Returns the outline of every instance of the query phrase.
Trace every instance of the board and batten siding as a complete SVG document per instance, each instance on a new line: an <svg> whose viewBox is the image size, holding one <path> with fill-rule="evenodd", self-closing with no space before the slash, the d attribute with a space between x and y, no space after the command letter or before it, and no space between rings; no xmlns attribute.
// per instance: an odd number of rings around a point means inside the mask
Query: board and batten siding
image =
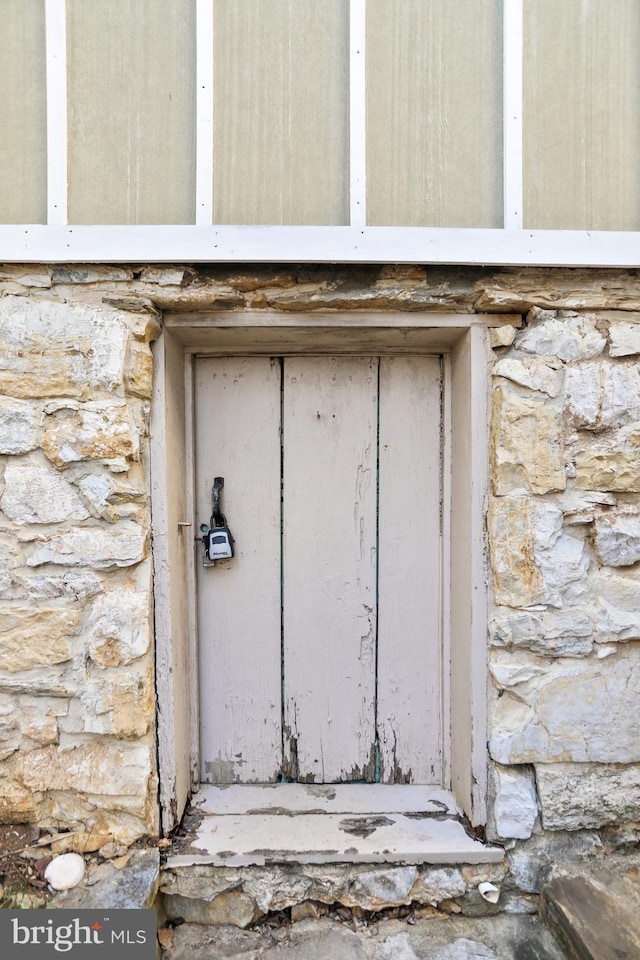
<svg viewBox="0 0 640 960"><path fill-rule="evenodd" d="M213 222L224 224L347 224L349 215L348 180L348 111L349 103L348 72L349 0L236 0L214 4L214 43Z"/></svg>
<svg viewBox="0 0 640 960"><path fill-rule="evenodd" d="M640 4L635 0L529 0L525 4L524 59L524 226L537 229L638 230L640 225L640 70L637 63L640 46Z"/></svg>
<svg viewBox="0 0 640 960"><path fill-rule="evenodd" d="M119 223L176 224L193 222L195 210L195 71L195 0L67 0L68 168L68 215L70 223Z"/></svg>
<svg viewBox="0 0 640 960"><path fill-rule="evenodd" d="M367 162L367 221L374 226L502 227L502 0L458 0L454 3L417 0L369 0L367 7L367 94L366 98Z"/></svg>
<svg viewBox="0 0 640 960"><path fill-rule="evenodd" d="M0 221L7 223L31 223L45 222L47 213L47 152L45 57L45 20L42 0L1 0L2 30L0 34Z"/></svg>
<svg viewBox="0 0 640 960"><path fill-rule="evenodd" d="M640 39L640 4L627 0L245 0L0 0L0 260L70 260L282 260L621 265L637 264L633 232L640 232L640 76L636 62Z"/></svg>

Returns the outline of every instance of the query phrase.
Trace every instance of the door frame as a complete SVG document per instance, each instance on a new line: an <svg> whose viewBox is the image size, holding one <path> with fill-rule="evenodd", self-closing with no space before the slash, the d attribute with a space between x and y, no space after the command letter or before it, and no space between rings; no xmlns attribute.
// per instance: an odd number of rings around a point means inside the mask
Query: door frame
<svg viewBox="0 0 640 960"><path fill-rule="evenodd" d="M198 354L248 355L440 353L448 366L451 399L444 409L444 432L449 444L450 473L443 483L445 504L450 506L449 538L443 550L443 629L450 651L449 696L443 699L451 723L444 723L449 789L474 827L486 822L487 750L487 565L485 527L488 463L488 329L513 319L502 315L377 312L321 313L232 312L210 311L165 314L162 334L153 346L154 366L150 436L159 788L162 829L165 834L179 821L190 795L199 788L199 722L197 698L197 653L194 537L197 533L193 493L194 446L193 433L193 355Z"/></svg>

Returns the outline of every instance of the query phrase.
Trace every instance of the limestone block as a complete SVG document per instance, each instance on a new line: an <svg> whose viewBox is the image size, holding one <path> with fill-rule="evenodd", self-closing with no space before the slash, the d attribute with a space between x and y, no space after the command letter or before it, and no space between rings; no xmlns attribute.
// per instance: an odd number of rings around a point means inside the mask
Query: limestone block
<svg viewBox="0 0 640 960"><path fill-rule="evenodd" d="M489 329L490 345L492 349L509 346L514 342L516 335L516 329L508 324Z"/></svg>
<svg viewBox="0 0 640 960"><path fill-rule="evenodd" d="M359 874L351 884L349 892L355 903L369 910L376 910L391 905L398 905L408 902L408 896L418 878L416 866L403 866Z"/></svg>
<svg viewBox="0 0 640 960"><path fill-rule="evenodd" d="M637 614L640 609L640 577L636 569L618 570L602 569L595 570L590 579L590 588L593 595L597 597L595 623L597 632L595 638L600 643L606 643L640 639L640 619Z"/></svg>
<svg viewBox="0 0 640 960"><path fill-rule="evenodd" d="M542 601L552 606L559 607L579 601L584 597L586 589L586 578L589 566L589 559L585 546L585 541L579 536L564 532L562 511L549 502L540 502L535 505L535 517L534 556L540 572L544 587Z"/></svg>
<svg viewBox="0 0 640 960"><path fill-rule="evenodd" d="M499 388L494 392L491 428L491 471L494 493L499 496L523 489L539 494L563 490L566 486L566 481L559 419L547 405L535 400L521 397L509 390Z"/></svg>
<svg viewBox="0 0 640 960"><path fill-rule="evenodd" d="M526 840L531 836L538 814L538 806L534 776L532 769L521 767L506 767L495 764L490 766L490 804L491 814L490 819L493 835L500 839L515 839Z"/></svg>
<svg viewBox="0 0 640 960"><path fill-rule="evenodd" d="M622 492L640 492L640 446L637 442L632 444L622 441L613 445L591 446L577 452L575 456L576 477L575 482L578 487L588 490L600 490Z"/></svg>
<svg viewBox="0 0 640 960"><path fill-rule="evenodd" d="M37 696L65 698L73 694L77 684L66 660L60 663L47 666L36 666L25 672L0 671L0 688L8 692Z"/></svg>
<svg viewBox="0 0 640 960"><path fill-rule="evenodd" d="M182 267L167 266L165 267L145 267L140 276L141 283L151 283L166 286L174 285L181 286L194 277L194 271L190 269Z"/></svg>
<svg viewBox="0 0 640 960"><path fill-rule="evenodd" d="M131 340L127 354L124 376L125 388L128 393L148 400L151 396L153 363L151 351L147 343L136 340Z"/></svg>
<svg viewBox="0 0 640 960"><path fill-rule="evenodd" d="M130 269L99 265L64 267L54 267L51 277L52 284L90 284L98 282L115 281L119 282L133 279L133 274Z"/></svg>
<svg viewBox="0 0 640 960"><path fill-rule="evenodd" d="M139 434L129 407L124 404L116 404L99 401L82 405L68 406L57 409L46 425L42 446L47 457L58 467L77 461L88 460L107 460L121 458L128 460L137 460L139 456Z"/></svg>
<svg viewBox="0 0 640 960"><path fill-rule="evenodd" d="M9 265L4 265L0 271L0 280L14 280L19 282L22 286L32 288L49 288L51 285L51 270L45 267L44 268L39 265L27 265L23 264Z"/></svg>
<svg viewBox="0 0 640 960"><path fill-rule="evenodd" d="M93 516L106 520L112 523L117 520L117 513L109 501L113 490L113 478L109 473L89 473L73 478Z"/></svg>
<svg viewBox="0 0 640 960"><path fill-rule="evenodd" d="M492 570L494 578L495 600L498 605L514 607L529 606L544 603L559 607L578 600L584 595L584 583L589 563L583 540L563 532L563 512L549 502L530 500L524 497L495 498L490 505L488 520Z"/></svg>
<svg viewBox="0 0 640 960"><path fill-rule="evenodd" d="M101 679L89 680L82 689L81 697L84 708L84 728L86 732L111 735L127 739L143 737L150 730L155 714L155 704L153 688L148 677L138 672L134 673L126 673Z"/></svg>
<svg viewBox="0 0 640 960"><path fill-rule="evenodd" d="M494 499L490 504L488 518L490 549L496 604L514 607L533 605L542 602L544 595L544 587L541 575L534 557L534 502L524 497Z"/></svg>
<svg viewBox="0 0 640 960"><path fill-rule="evenodd" d="M160 892L170 894L178 894L186 898L195 899L210 900L221 893L243 885L243 880L250 885L250 894L257 903L258 899L252 885L254 881L262 879L262 871L256 870L247 873L245 877L238 871L231 868L217 868L214 873L211 868L196 866L187 873L163 870L160 885ZM266 878L266 886L273 888L278 886L279 875L270 873ZM291 874L291 880L298 880L301 875L297 872ZM309 885L307 877L302 892L306 892ZM262 912L268 912L270 901Z"/></svg>
<svg viewBox="0 0 640 960"><path fill-rule="evenodd" d="M113 472L113 460L105 464L93 463L89 464L83 463L72 465L65 470L65 476L76 485L92 515L112 523L116 522L119 518L126 519L124 513L128 510L133 509L132 504L147 503L149 498L146 480L140 463L127 465L126 475Z"/></svg>
<svg viewBox="0 0 640 960"><path fill-rule="evenodd" d="M597 329L594 322L578 314L567 312L557 314L547 311L540 311L537 317L531 321L528 327L519 334L516 340L516 348L527 353L557 358L569 362L588 359L600 355L603 351L606 341Z"/></svg>
<svg viewBox="0 0 640 960"><path fill-rule="evenodd" d="M39 820L42 807L43 793L34 791L8 777L0 779L0 823L6 824L19 823L33 823Z"/></svg>
<svg viewBox="0 0 640 960"><path fill-rule="evenodd" d="M16 775L19 782L27 788L37 791L63 791L110 797L147 797L149 777L152 773L152 746L146 743L134 742L108 742L101 738L79 746L65 749L54 746L24 753L18 757L16 764Z"/></svg>
<svg viewBox="0 0 640 960"><path fill-rule="evenodd" d="M574 457L577 488L592 491L620 493L631 492L640 492L640 423L635 422L613 431L606 431L591 442L583 435L574 439L578 441Z"/></svg>
<svg viewBox="0 0 640 960"><path fill-rule="evenodd" d="M638 614L639 606L633 611L624 610L607 603L604 599L598 598L596 621L596 639L599 644L632 640L640 640L640 618Z"/></svg>
<svg viewBox="0 0 640 960"><path fill-rule="evenodd" d="M49 563L75 567L79 566L100 569L131 566L140 562L145 557L147 549L147 539L144 529L138 524L131 521L123 521L114 529L107 529L100 527L75 528L71 530L43 537L27 561L27 566L34 567Z"/></svg>
<svg viewBox="0 0 640 960"><path fill-rule="evenodd" d="M505 651L494 651L489 666L490 673L497 687L503 690L510 690L523 684L527 684L531 681L545 676L547 672L546 664L538 659L522 653L517 657Z"/></svg>
<svg viewBox="0 0 640 960"><path fill-rule="evenodd" d="M583 831L575 834L568 833L533 835L530 840L518 845L507 853L511 874L517 886L525 892L535 893L539 891L541 879L550 865L554 863L565 863L595 855L601 850L602 843L597 833Z"/></svg>
<svg viewBox="0 0 640 960"><path fill-rule="evenodd" d="M251 871L242 878L242 889L255 901L262 912L284 909L296 903L311 899L331 904L337 901L344 902L349 884L348 879L343 868L333 865L317 866L307 865L303 872L289 870L285 867L262 868L257 871ZM234 874L226 873L227 878L231 879Z"/></svg>
<svg viewBox="0 0 640 960"><path fill-rule="evenodd" d="M183 918L186 922L208 925L232 925L243 929L251 925L263 915L255 902L245 893L239 890L232 890L221 894L211 901L193 900L177 895L164 897L164 906L168 919Z"/></svg>
<svg viewBox="0 0 640 960"><path fill-rule="evenodd" d="M20 717L17 698L2 694L0 698L0 762L5 760L19 749L22 743L22 733L20 727Z"/></svg>
<svg viewBox="0 0 640 960"><path fill-rule="evenodd" d="M593 628L592 621L582 608L553 609L536 611L515 611L509 608L497 607L494 612L490 626L491 644L498 647L525 649L542 656L580 657L589 654L593 646Z"/></svg>
<svg viewBox="0 0 640 960"><path fill-rule="evenodd" d="M640 324L636 322L624 322L619 322L611 323L609 329L609 354L613 357L617 357L634 355L640 353Z"/></svg>
<svg viewBox="0 0 640 960"><path fill-rule="evenodd" d="M57 719L55 715L44 714L42 712L23 715L21 722L21 733L23 737L41 746L45 746L56 743L59 737L59 731Z"/></svg>
<svg viewBox="0 0 640 960"><path fill-rule="evenodd" d="M619 568L615 570L598 568L593 571L590 577L590 591L594 596L612 606L628 612L636 612L640 607L640 577L637 571Z"/></svg>
<svg viewBox="0 0 640 960"><path fill-rule="evenodd" d="M149 342L156 340L161 331L161 314L151 299L143 296L137 295L131 297L113 296L104 296L101 302L127 312L126 322L133 336L140 341Z"/></svg>
<svg viewBox="0 0 640 960"><path fill-rule="evenodd" d="M564 376L561 362L554 359L542 360L536 357L524 358L505 357L497 362L493 369L493 376L502 377L519 385L545 394L552 398L558 396L562 388ZM513 327L508 327L512 332L515 338L515 331Z"/></svg>
<svg viewBox="0 0 640 960"><path fill-rule="evenodd" d="M572 762L633 763L640 761L640 742L637 731L640 720L640 648L634 646L606 660L558 661L549 662L547 674L517 688L517 698L507 690L494 705L490 750L492 758L503 764Z"/></svg>
<svg viewBox="0 0 640 960"><path fill-rule="evenodd" d="M565 526L588 524L594 521L598 506L615 506L617 502L615 495L609 492L590 491L582 492L573 488L569 488L559 496L554 497L554 504L563 511Z"/></svg>
<svg viewBox="0 0 640 960"><path fill-rule="evenodd" d="M21 565L22 560L18 545L15 538L12 534L0 532L0 599L18 599L20 595L16 593L15 580L15 571L17 567Z"/></svg>
<svg viewBox="0 0 640 960"><path fill-rule="evenodd" d="M80 621L80 611L71 609L57 608L8 607L0 608L0 671L11 673L15 673L43 666L49 666L66 662L71 659L71 637L78 632Z"/></svg>
<svg viewBox="0 0 640 960"><path fill-rule="evenodd" d="M109 395L121 389L127 336L126 326L114 312L85 305L11 296L0 299L0 327L2 348L0 352L0 393L16 398L30 398L60 396L87 398L93 395Z"/></svg>
<svg viewBox="0 0 640 960"><path fill-rule="evenodd" d="M439 868L421 868L418 878L410 892L410 899L423 903L428 903L434 905L442 901L463 895L466 891L467 884L459 868L455 867L443 867Z"/></svg>
<svg viewBox="0 0 640 960"><path fill-rule="evenodd" d="M4 476L5 488L0 500L0 505L5 515L17 524L42 524L85 519L89 516L89 512L74 489L61 474L38 456L11 458L7 463Z"/></svg>
<svg viewBox="0 0 640 960"><path fill-rule="evenodd" d="M94 604L88 626L89 640L89 650L92 660L101 667L114 667L128 664L138 659L148 651L150 646L150 599L147 594L136 589L135 584L119 585L117 589L101 596Z"/></svg>
<svg viewBox="0 0 640 960"><path fill-rule="evenodd" d="M636 365L614 364L603 361L566 369L565 381L565 402L573 423L581 429L599 429L617 427L637 421L640 416L640 370Z"/></svg>
<svg viewBox="0 0 640 960"><path fill-rule="evenodd" d="M595 523L594 546L598 557L603 565L617 567L630 566L640 562L640 516L631 514L620 514L599 518Z"/></svg>
<svg viewBox="0 0 640 960"><path fill-rule="evenodd" d="M34 601L64 598L77 601L93 597L102 591L103 587L102 580L95 574L90 572L70 571L63 574L40 574L29 576L21 575L15 585L16 598L27 598Z"/></svg>
<svg viewBox="0 0 640 960"><path fill-rule="evenodd" d="M640 766L599 763L568 763L546 764L536 764L536 778L538 786L544 828L554 830L577 830L598 828L608 824L638 821L640 814Z"/></svg>
<svg viewBox="0 0 640 960"><path fill-rule="evenodd" d="M5 397L0 397L0 454L14 455L30 452L38 446L43 414L41 404Z"/></svg>

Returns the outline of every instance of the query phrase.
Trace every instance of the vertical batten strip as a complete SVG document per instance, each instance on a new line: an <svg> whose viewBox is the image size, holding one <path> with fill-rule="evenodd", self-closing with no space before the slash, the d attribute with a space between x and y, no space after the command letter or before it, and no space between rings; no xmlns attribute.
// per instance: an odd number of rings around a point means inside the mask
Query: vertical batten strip
<svg viewBox="0 0 640 960"><path fill-rule="evenodd" d="M47 224L56 226L65 225L67 221L67 80L66 47L66 0L45 0L46 60L47 141Z"/></svg>
<svg viewBox="0 0 640 960"><path fill-rule="evenodd" d="M196 108L197 112L196 155L196 225L209 226L212 222L213 194L213 115L214 107L213 74L214 46L213 42L214 28L213 0L197 0L196 15L196 29L197 33L196 48L197 64L196 68L197 86Z"/></svg>
<svg viewBox="0 0 640 960"><path fill-rule="evenodd" d="M504 229L521 229L523 225L523 0L504 0L503 67L504 98L503 123L504 165Z"/></svg>
<svg viewBox="0 0 640 960"><path fill-rule="evenodd" d="M366 225L366 96L365 69L366 7L366 0L350 0L350 31L349 54L350 102L349 140L350 186L350 223L352 227L362 227Z"/></svg>

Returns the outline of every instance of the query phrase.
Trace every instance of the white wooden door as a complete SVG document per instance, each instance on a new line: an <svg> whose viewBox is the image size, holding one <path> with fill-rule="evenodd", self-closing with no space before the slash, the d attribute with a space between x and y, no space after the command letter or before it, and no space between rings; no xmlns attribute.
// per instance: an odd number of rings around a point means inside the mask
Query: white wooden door
<svg viewBox="0 0 640 960"><path fill-rule="evenodd" d="M295 780L320 783L346 781L439 784L442 772L441 562L441 365L438 357L301 357L199 358L196 362L196 495L198 523L209 520L213 477L224 476L223 509L236 541L236 557L205 569L198 553L198 610L202 780L214 783Z"/></svg>

